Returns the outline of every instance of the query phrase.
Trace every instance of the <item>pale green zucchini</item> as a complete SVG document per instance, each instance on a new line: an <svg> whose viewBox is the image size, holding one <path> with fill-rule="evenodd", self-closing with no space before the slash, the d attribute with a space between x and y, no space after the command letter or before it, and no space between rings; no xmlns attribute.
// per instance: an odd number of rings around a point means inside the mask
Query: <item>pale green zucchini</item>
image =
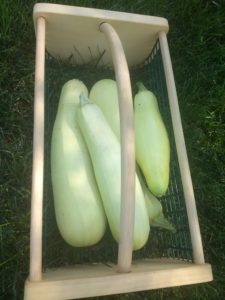
<svg viewBox="0 0 225 300"><path fill-rule="evenodd" d="M118 97L117 86L116 81L115 81L111 79L102 79L104 80L100 80L94 84L90 91L89 98L91 103L94 103L98 105L101 109L105 117L114 133L118 139L119 141L120 139L120 125L119 108Z"/></svg>
<svg viewBox="0 0 225 300"><path fill-rule="evenodd" d="M96 178L109 224L113 236L117 242L119 241L120 231L120 217L121 195L121 153L120 144L117 138L113 132L100 109L97 105L86 102L84 103L84 95L81 96L82 102L80 108L78 111L78 122L88 147L92 161ZM143 247L147 241L150 229L147 211L144 196L138 180L136 180L135 209L134 237L133 242L133 249L137 250Z"/></svg>
<svg viewBox="0 0 225 300"><path fill-rule="evenodd" d="M167 190L169 181L170 151L169 141L166 129L161 116L156 98L154 94L146 89L142 83L138 83L139 90L134 99L135 113L135 130L136 152L136 159L146 179L146 181L151 192L155 195L159 197L165 194Z"/></svg>
<svg viewBox="0 0 225 300"><path fill-rule="evenodd" d="M150 225L154 227L164 228L165 229L175 232L175 229L173 225L164 217L163 210L162 206L159 200L150 192L145 183L142 177L142 175L140 171L138 165L136 168L136 173L139 179L144 195L146 202Z"/></svg>
<svg viewBox="0 0 225 300"><path fill-rule="evenodd" d="M86 96L88 93L86 86L80 81L75 79L69 81L63 86L60 97L57 114L53 129L51 145L51 172L56 219L59 230L62 236L67 243L73 246L80 247L89 246L97 243L102 238L106 228L106 220L105 215L96 181L94 176L93 169L89 154L79 128L77 124L76 115L77 108L79 104L79 96L82 91Z"/></svg>

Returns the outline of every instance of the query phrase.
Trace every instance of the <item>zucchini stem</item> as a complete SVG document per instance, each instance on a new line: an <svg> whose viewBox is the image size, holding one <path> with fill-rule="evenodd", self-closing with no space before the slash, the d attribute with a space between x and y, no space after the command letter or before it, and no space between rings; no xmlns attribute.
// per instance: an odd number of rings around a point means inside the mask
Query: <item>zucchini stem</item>
<svg viewBox="0 0 225 300"><path fill-rule="evenodd" d="M89 99L88 98L84 93L85 92L81 92L80 97L79 95L80 103L81 108L82 107L87 104L89 103Z"/></svg>
<svg viewBox="0 0 225 300"><path fill-rule="evenodd" d="M172 232L173 233L177 232L176 231L174 227L163 215L164 214L159 214L161 215L156 218L155 218L151 225L154 227L158 227L166 229Z"/></svg>
<svg viewBox="0 0 225 300"><path fill-rule="evenodd" d="M147 89L143 83L139 81L136 83L139 93L141 91L147 91Z"/></svg>

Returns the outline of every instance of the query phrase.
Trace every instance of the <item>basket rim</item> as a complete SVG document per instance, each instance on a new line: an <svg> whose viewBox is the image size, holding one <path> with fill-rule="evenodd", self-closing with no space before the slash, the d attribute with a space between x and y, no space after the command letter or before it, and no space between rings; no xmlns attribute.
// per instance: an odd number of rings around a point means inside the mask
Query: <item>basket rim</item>
<svg viewBox="0 0 225 300"><path fill-rule="evenodd" d="M137 14L84 7L57 4L43 3L36 3L33 9L33 16L35 31L36 33L36 25L38 17L43 17L46 21L46 48L53 57L59 58L68 58L72 54L79 64L88 63L92 56L97 57L104 52L104 64L112 67L112 58L110 54L110 50L103 33L100 31L99 26L104 22L110 23L116 30L121 40L129 66L138 65L146 59L151 51L161 31L168 32L169 28L167 19L160 17Z"/></svg>

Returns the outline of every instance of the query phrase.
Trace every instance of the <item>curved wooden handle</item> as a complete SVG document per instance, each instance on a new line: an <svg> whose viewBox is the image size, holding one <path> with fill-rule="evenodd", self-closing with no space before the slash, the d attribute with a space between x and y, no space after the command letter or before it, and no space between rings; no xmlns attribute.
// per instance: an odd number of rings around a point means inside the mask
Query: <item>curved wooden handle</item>
<svg viewBox="0 0 225 300"><path fill-rule="evenodd" d="M118 255L118 272L130 272L131 268L134 225L135 203L135 150L134 129L132 95L129 71L122 44L118 35L113 27L107 23L102 23L100 26L100 30L105 34L110 46L117 83L119 100L120 123L121 143L121 204L120 227L120 237Z"/></svg>

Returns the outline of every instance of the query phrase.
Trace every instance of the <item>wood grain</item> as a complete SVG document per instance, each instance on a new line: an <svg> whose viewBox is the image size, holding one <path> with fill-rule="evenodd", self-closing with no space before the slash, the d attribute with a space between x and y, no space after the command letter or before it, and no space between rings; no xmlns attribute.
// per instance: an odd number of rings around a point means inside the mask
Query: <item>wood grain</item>
<svg viewBox="0 0 225 300"><path fill-rule="evenodd" d="M179 164L185 199L191 237L193 251L193 255L195 263L200 264L204 264L204 255L203 250L200 230L195 200L192 182L188 160L182 125L177 95L173 71L172 66L166 34L165 32L160 32L159 36L160 46L161 50L166 81L168 94L174 134Z"/></svg>
<svg viewBox="0 0 225 300"><path fill-rule="evenodd" d="M135 204L135 150L134 127L133 108L131 87L130 76L128 67L122 44L117 33L111 25L107 23L102 23L100 29L105 35L109 43L112 55L118 90L120 121L121 151L121 204L120 227L120 235L118 255L118 272L130 272L132 260L133 236L134 228Z"/></svg>
<svg viewBox="0 0 225 300"><path fill-rule="evenodd" d="M37 19L36 44L36 54L35 77L34 104L34 118L33 141L33 154L32 183L31 206L31 219L30 242L30 281L37 281L41 280L42 274L42 221L43 199L43 181L44 159L44 81L45 59L45 19L41 17Z"/></svg>
<svg viewBox="0 0 225 300"><path fill-rule="evenodd" d="M34 7L34 22L39 16L43 16L47 20L46 35L46 49L53 57L66 59L73 54L74 59L74 63L79 64L87 63L100 56L100 53L105 53L98 64L113 66L112 58L110 54L110 49L103 35L99 30L99 25L103 22L107 22L111 24L118 33L124 48L129 66L138 65L146 59L154 46L158 36L158 32L162 31L168 31L168 23L165 18L136 14L82 7L55 4L45 3L37 3Z"/></svg>
<svg viewBox="0 0 225 300"><path fill-rule="evenodd" d="M82 266L78 266L61 269L49 270L44 274L42 282L32 283L27 279L25 289L25 300L40 300L73 299L123 293L178 286L210 281L212 280L211 266L207 264L199 265L171 259L163 260L151 260L135 261L132 267L132 273L116 273L117 265L107 265L99 264Z"/></svg>

